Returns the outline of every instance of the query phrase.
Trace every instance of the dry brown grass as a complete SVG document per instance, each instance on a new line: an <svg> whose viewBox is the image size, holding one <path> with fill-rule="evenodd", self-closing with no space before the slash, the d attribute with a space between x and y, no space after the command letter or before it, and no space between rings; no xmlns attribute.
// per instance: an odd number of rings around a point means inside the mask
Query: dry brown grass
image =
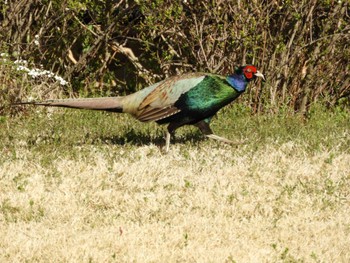
<svg viewBox="0 0 350 263"><path fill-rule="evenodd" d="M316 262L350 262L350 154L334 152L307 153L298 144L291 142L278 146L268 145L256 151L248 150L243 146L234 149L214 143L191 147L184 154L182 146L174 145L168 155L162 155L156 145L141 146L130 152L119 145L106 145L101 147L81 146L85 148L91 147L89 155L59 158L47 167L41 162L42 156L37 156L18 143L16 160L2 162L0 169L0 262Z"/></svg>

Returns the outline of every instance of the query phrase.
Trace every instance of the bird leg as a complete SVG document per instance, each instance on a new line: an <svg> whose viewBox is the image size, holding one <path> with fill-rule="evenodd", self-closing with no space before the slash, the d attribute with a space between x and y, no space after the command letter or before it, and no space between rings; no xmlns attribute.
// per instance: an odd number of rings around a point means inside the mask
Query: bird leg
<svg viewBox="0 0 350 263"><path fill-rule="evenodd" d="M241 142L235 142L220 136L214 134L209 125L209 123L204 120L203 120L193 125L199 128L202 133L207 137L213 139L226 143L231 144L241 144ZM166 135L165 149L165 153L168 153L170 146L171 135L173 135L176 129L184 125L185 124L174 122L173 122L168 125Z"/></svg>
<svg viewBox="0 0 350 263"><path fill-rule="evenodd" d="M168 152L170 148L170 144L171 136L174 135L175 130L183 125L182 123L172 122L168 125L166 135L165 152L165 153L169 153Z"/></svg>
<svg viewBox="0 0 350 263"><path fill-rule="evenodd" d="M166 139L165 150L166 154L168 152L170 147L170 143L171 135L169 131L167 131L166 134Z"/></svg>
<svg viewBox="0 0 350 263"><path fill-rule="evenodd" d="M202 133L206 136L212 134L213 134L213 132L210 127L208 123L203 120L201 121L197 122L199 123L194 124L194 126L198 127Z"/></svg>
<svg viewBox="0 0 350 263"><path fill-rule="evenodd" d="M221 141L225 143L233 144L237 144L237 143L225 138L214 134L209 125L209 123L208 123L203 120L199 122L194 125L199 128L202 133L207 137L213 139Z"/></svg>

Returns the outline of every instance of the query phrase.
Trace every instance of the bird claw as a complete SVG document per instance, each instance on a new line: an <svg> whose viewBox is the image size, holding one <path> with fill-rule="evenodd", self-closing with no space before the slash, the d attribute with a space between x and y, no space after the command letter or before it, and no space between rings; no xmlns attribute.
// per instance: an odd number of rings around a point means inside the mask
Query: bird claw
<svg viewBox="0 0 350 263"><path fill-rule="evenodd" d="M243 144L246 142L235 142L230 140L223 137L221 137L217 135L213 134L208 134L210 135L205 135L206 137L220 141L228 144L237 145Z"/></svg>

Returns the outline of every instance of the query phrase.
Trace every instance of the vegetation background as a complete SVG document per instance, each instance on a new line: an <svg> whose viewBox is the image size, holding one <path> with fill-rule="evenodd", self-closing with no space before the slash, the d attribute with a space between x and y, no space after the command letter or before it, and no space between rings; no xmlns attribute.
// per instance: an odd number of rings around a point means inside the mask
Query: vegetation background
<svg viewBox="0 0 350 263"><path fill-rule="evenodd" d="M350 73L350 2L346 0L275 0L271 1L195 0L132 0L103 1L91 0L0 0L0 262L299 262L350 262ZM152 123L139 123L127 115L88 111L29 107L11 107L12 102L54 98L108 96L128 94L171 75L194 71L206 71L229 75L238 64L254 64L267 76L267 82L255 81L238 101L220 111L211 126L216 133L227 138L247 142L238 146L231 146L204 139L196 129L189 127L180 128L167 156L161 153L161 146L164 142L162 127Z"/></svg>
<svg viewBox="0 0 350 263"><path fill-rule="evenodd" d="M339 103L348 105L350 92L350 47L350 12L349 1L338 0L266 1L199 1L187 0L179 1L157 0L153 1L129 0L112 1L70 0L53 1L47 0L19 0L17 1L1 1L1 27L0 37L2 53L7 55L11 61L20 59L28 62L33 67L49 70L63 77L70 84L63 89L63 93L82 93L86 96L123 94L132 92L171 75L192 71L204 71L225 74L232 73L235 66L248 63L257 65L267 76L268 80L266 84L258 84L243 101L252 107L253 112L277 112L282 106L304 113L313 102L320 101L325 102L329 107ZM1 85L1 102L12 100L29 95L18 80L3 69ZM41 88L44 94L55 88L51 84Z"/></svg>

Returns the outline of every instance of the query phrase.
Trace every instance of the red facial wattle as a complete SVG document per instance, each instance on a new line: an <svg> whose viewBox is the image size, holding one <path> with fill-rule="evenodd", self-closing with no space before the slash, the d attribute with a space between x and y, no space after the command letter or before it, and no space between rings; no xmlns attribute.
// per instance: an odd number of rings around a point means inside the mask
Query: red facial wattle
<svg viewBox="0 0 350 263"><path fill-rule="evenodd" d="M243 72L247 80L249 80L253 78L255 73L257 72L257 71L256 67L252 66L246 66L243 70Z"/></svg>

